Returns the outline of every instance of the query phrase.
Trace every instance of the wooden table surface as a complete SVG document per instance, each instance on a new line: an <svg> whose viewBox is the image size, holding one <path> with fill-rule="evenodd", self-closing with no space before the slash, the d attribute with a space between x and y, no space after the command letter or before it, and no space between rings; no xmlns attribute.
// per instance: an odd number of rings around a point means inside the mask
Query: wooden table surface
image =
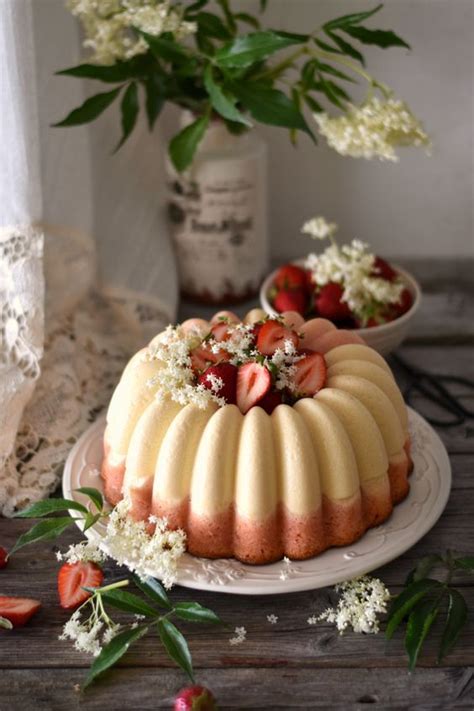
<svg viewBox="0 0 474 711"><path fill-rule="evenodd" d="M332 592L328 589L277 596L245 597L175 588L171 593L176 601L196 600L216 611L231 627L246 626L247 642L237 647L229 645L230 630L183 624L191 647L198 682L212 687L223 709L358 708L411 708L428 709L474 708L474 578L467 575L459 579L470 610L468 624L458 645L440 667L436 665L439 630L428 643L415 673L409 674L400 633L387 645L382 634L373 637L348 633L341 637L330 625L308 626L307 617L326 608ZM57 640L68 614L57 604L55 542L22 549L0 575L0 593L35 597L42 601L44 607L24 629L0 633L0 711L97 709L118 710L172 709L173 696L187 680L166 656L155 637L145 638L120 662L119 667L85 693L77 691L89 664L89 657L74 651L70 643ZM440 373L458 374L474 379L472 265L424 263L413 267L424 286L424 302L410 340L399 351L410 362ZM474 555L474 419L463 424L438 431L449 452L453 473L453 488L447 508L432 530L404 555L375 572L396 594L415 561L426 554L450 549ZM8 548L31 523L25 521L0 519L0 543ZM72 530L61 538L61 548L80 540L80 534ZM457 394L474 409L474 392L458 387ZM105 566L108 581L121 577L120 571L112 565ZM278 614L278 624L270 625L265 616ZM186 316L197 308L184 305L181 316Z"/></svg>

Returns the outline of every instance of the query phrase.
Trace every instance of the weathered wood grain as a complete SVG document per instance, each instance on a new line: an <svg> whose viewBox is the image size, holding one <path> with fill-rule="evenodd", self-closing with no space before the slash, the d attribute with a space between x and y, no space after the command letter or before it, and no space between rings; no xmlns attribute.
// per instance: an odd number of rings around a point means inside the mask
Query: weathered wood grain
<svg viewBox="0 0 474 711"><path fill-rule="evenodd" d="M217 696L220 710L233 709L333 709L340 711L351 709L363 709L371 705L377 709L472 709L474 701L473 669L468 667L419 670L412 674L381 669L333 670L309 671L305 669L235 669L230 673L226 670L210 668L199 673L199 681L218 691ZM71 668L48 673L37 669L3 671L0 680L0 708L27 711L152 711L172 708L174 696L184 683L178 671L159 669L129 669L125 675L122 671L114 671L89 691L81 692L79 688L84 676L81 670ZM35 689L34 697L26 692Z"/></svg>

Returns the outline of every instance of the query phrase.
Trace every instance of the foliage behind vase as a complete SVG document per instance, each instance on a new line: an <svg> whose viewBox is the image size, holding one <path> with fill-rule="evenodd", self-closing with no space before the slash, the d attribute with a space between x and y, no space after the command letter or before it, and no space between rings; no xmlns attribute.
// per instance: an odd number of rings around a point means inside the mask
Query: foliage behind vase
<svg viewBox="0 0 474 711"><path fill-rule="evenodd" d="M289 129L293 142L298 131L306 133L316 142L316 129L327 138L329 145L347 156L396 160L394 148L400 145L429 145L428 136L405 104L392 98L390 89L367 72L360 45L408 48L408 44L391 30L370 29L365 24L382 6L347 15L322 23L315 2L315 29L307 34L261 29L257 16L239 11L237 0L217 0L218 12L209 12L209 0L182 3L162 0L69 0L68 6L83 24L86 37L84 45L92 50L92 63L64 70L60 74L99 80L114 86L111 90L92 96L56 126L72 126L92 121L117 99L121 102L122 136L116 148L120 147L133 130L143 100L150 128L154 125L164 105L168 102L193 111L196 119L176 134L170 142L169 153L175 168L180 172L189 167L213 115L220 116L231 133L240 133L257 122ZM347 87L361 78L368 83L368 94L361 107L353 106ZM335 117L327 115L326 106L334 107L342 113ZM313 114L315 121L311 126L304 114L305 110ZM264 11L267 1L260 0L260 10Z"/></svg>

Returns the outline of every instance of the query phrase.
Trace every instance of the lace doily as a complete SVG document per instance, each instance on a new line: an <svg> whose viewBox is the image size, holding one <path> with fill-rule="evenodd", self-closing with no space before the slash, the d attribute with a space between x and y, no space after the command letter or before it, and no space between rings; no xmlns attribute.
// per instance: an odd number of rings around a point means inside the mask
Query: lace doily
<svg viewBox="0 0 474 711"><path fill-rule="evenodd" d="M73 443L108 403L112 391L128 358L172 319L170 308L156 299L124 290L90 291L95 269L93 243L87 236L45 227L48 233L48 249L43 256L43 234L41 228L28 227L3 228L0 232L0 409L0 514L9 516L16 510L48 495L57 487L66 457ZM43 264L48 286L46 298L44 292ZM48 322L44 329L44 306L45 302ZM69 277L73 286L66 290Z"/></svg>

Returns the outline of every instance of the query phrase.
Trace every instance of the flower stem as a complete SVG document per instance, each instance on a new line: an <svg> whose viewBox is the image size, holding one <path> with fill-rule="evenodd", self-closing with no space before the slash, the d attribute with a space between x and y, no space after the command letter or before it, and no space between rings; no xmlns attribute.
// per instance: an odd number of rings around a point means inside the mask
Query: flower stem
<svg viewBox="0 0 474 711"><path fill-rule="evenodd" d="M97 593L101 593L109 591L115 589L123 587L128 586L130 581L128 579L124 579L122 580L121 580L103 587L97 588L95 592Z"/></svg>

